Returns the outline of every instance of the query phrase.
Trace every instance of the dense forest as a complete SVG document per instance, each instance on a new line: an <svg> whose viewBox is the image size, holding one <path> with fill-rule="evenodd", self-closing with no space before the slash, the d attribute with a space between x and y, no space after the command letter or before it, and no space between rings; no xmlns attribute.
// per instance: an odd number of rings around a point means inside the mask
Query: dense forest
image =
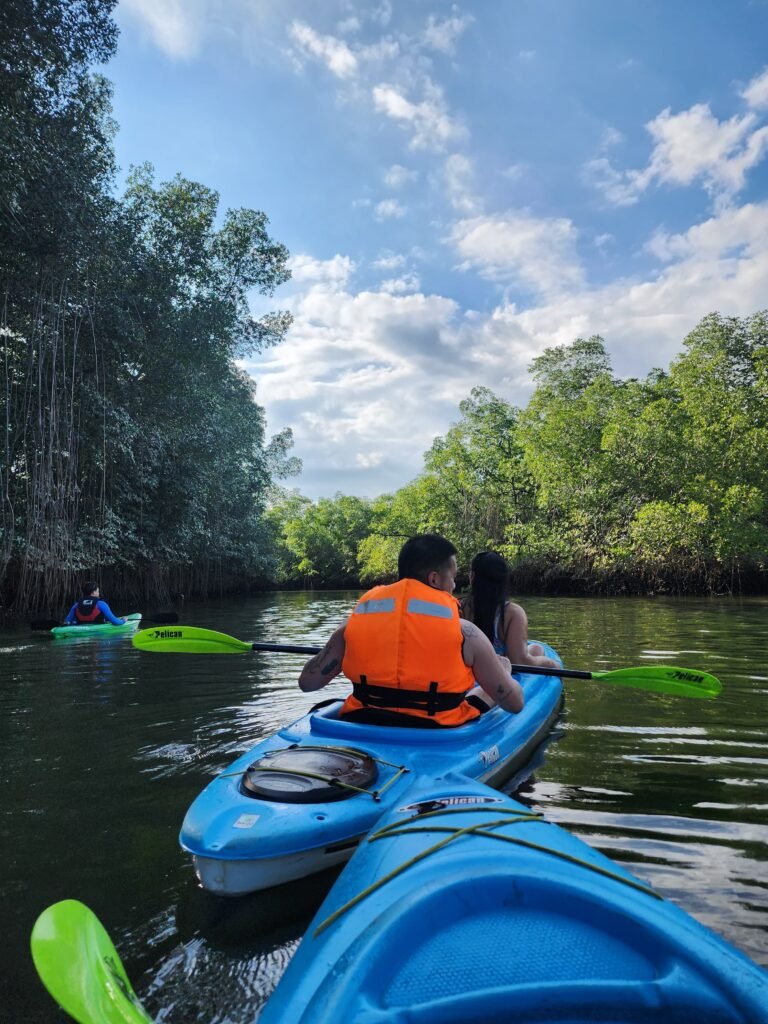
<svg viewBox="0 0 768 1024"><path fill-rule="evenodd" d="M0 7L0 421L4 434L0 456L0 593L4 607L23 611L64 606L83 576L97 576L115 597L162 598L172 592L203 593L270 579L271 544L263 514L272 480L297 468L289 457L290 433L266 439L263 410L255 402L255 383L236 367L236 358L281 341L291 317L279 312L255 320L246 299L253 289L267 295L288 278L287 250L268 235L266 215L246 208L219 214L217 193L184 178L156 185L149 165L131 171L123 196L116 198L110 84L90 69L114 53L118 36L111 14L116 0L11 0Z"/></svg>
<svg viewBox="0 0 768 1024"><path fill-rule="evenodd" d="M344 586L392 577L401 540L416 531L442 531L456 543L464 568L475 551L491 548L503 552L514 566L516 587L527 592L652 593L729 592L765 589L768 523L768 313L742 319L708 315L684 341L683 352L666 372L656 368L643 380L614 378L602 338L596 337L545 350L531 365L535 389L526 409L516 409L486 389L477 387L461 405L459 421L427 451L423 473L396 493L368 501L342 496L313 503L290 491L266 513L281 536L279 580L312 580Z"/></svg>
<svg viewBox="0 0 768 1024"><path fill-rule="evenodd" d="M644 379L617 380L599 336L547 349L531 363L533 394L526 409L515 408L485 388L475 388L461 405L457 422L425 452L423 473L398 491L372 500L342 495L314 502L278 482L299 472L289 430L269 438L253 381L238 368L236 359L281 341L292 322L286 311L253 318L248 305L249 291L271 296L289 277L287 249L269 236L266 214L249 208L221 212L215 191L181 177L157 184L149 164L132 170L122 195L117 196L109 81L92 71L116 51L115 0L9 0L0 7L0 422L0 604L15 613L64 607L81 579L96 576L115 599L161 600L176 592L200 596L271 586L357 586L392 578L401 541L417 531L438 531L455 540L464 566L475 551L492 547L510 558L519 590L621 593L764 590L768 533L768 313L740 320L711 314L684 340L682 353L667 370L656 369Z"/></svg>

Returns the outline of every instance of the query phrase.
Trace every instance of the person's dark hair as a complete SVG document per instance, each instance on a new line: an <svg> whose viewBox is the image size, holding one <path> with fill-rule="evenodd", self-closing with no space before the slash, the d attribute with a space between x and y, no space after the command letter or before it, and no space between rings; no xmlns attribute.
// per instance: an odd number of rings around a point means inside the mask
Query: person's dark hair
<svg viewBox="0 0 768 1024"><path fill-rule="evenodd" d="M511 585L509 565L499 553L489 551L479 553L473 558L470 569L473 574L470 590L470 600L472 620L493 643L494 637L494 621L498 610L501 609L503 622L503 609L510 594Z"/></svg>
<svg viewBox="0 0 768 1024"><path fill-rule="evenodd" d="M83 597L89 597L95 590L99 588L99 583L92 581L87 581L82 584L82 591Z"/></svg>
<svg viewBox="0 0 768 1024"><path fill-rule="evenodd" d="M438 534L420 534L409 539L401 548L398 559L398 569L399 579L412 578L426 583L428 574L432 571L442 572L446 567L452 556L456 556L457 550L451 542Z"/></svg>

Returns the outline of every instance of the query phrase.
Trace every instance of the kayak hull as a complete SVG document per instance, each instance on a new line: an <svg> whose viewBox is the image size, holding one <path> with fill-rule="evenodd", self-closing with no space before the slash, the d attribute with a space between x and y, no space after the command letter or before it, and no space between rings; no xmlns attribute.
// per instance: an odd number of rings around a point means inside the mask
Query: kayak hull
<svg viewBox="0 0 768 1024"><path fill-rule="evenodd" d="M520 715L511 715L497 708L458 729L418 729L368 725L338 719L340 701L311 712L269 737L234 762L205 788L188 810L180 834L181 847L192 855L195 870L203 888L221 895L241 895L305 877L346 861L384 810L395 803L414 775L439 775L447 765L491 785L501 785L524 766L549 733L562 705L562 682L554 677L523 675L519 677L527 703ZM260 757L291 748L362 751L377 762L376 786L341 800L298 803L255 797L243 787L244 774Z"/></svg>
<svg viewBox="0 0 768 1024"><path fill-rule="evenodd" d="M344 1020L367 1024L476 1024L513 1019L517 1024L585 1024L596 1021L612 1024L765 1024L768 1019L768 973L678 908L659 897L622 868L554 824L532 816L529 808L452 772L439 779L417 779L366 838L318 911L277 989L259 1019L260 1024L327 1024Z"/></svg>
<svg viewBox="0 0 768 1024"><path fill-rule="evenodd" d="M95 637L118 636L124 634L132 634L138 629L141 621L141 613L133 613L124 617L127 619L124 625L116 626L110 623L92 624L80 624L68 626L60 626L52 628L51 632L54 638L61 639L76 637Z"/></svg>

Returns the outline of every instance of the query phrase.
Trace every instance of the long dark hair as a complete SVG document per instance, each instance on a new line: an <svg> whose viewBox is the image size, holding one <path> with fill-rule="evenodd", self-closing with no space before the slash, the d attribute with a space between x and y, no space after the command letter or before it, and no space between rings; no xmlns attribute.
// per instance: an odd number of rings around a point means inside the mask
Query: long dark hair
<svg viewBox="0 0 768 1024"><path fill-rule="evenodd" d="M505 604L510 594L511 585L509 565L500 554L490 551L478 553L473 559L470 567L473 574L470 590L469 601L473 622L483 631L490 641L494 642L494 622L497 611L501 610L501 619L502 625Z"/></svg>

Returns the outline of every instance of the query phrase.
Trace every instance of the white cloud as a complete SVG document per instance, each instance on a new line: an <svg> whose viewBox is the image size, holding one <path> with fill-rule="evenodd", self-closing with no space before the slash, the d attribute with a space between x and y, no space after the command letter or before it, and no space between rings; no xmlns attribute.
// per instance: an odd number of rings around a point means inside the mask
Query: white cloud
<svg viewBox="0 0 768 1024"><path fill-rule="evenodd" d="M447 111L441 90L427 78L424 83L424 100L414 103L407 99L398 88L390 84L381 84L374 87L372 94L375 109L398 123L411 133L411 147L415 149L426 149L443 150L448 143L465 139L466 131L461 124L450 117Z"/></svg>
<svg viewBox="0 0 768 1024"><path fill-rule="evenodd" d="M257 377L259 402L266 407L270 430L293 427L296 454L304 460L305 472L296 484L309 493L333 494L337 490L363 495L395 488L419 471L422 453L455 414L456 403L467 392L464 386L459 395L444 369L461 361L457 348L457 303L441 296L363 291L355 294L330 282L297 295L292 304L295 321L286 341L245 366Z"/></svg>
<svg viewBox="0 0 768 1024"><path fill-rule="evenodd" d="M458 403L474 385L486 385L514 404L525 405L531 392L528 364L548 346L571 343L576 337L603 334L618 376L643 376L654 366L666 367L681 348L682 339L711 310L741 317L763 307L768 289L768 202L722 212L682 233L656 236L656 244L669 265L644 280L619 280L602 287L548 295L526 310L505 301L489 314L460 309L456 302L440 295L377 291L350 292L344 272L355 264L342 255L327 261L303 259L305 277L291 304L296 321L285 342L248 365L257 378L259 402L265 406L271 431L291 425L305 470L297 484L307 493L332 495L336 490L361 495L396 489L422 469L422 452L456 420Z"/></svg>
<svg viewBox="0 0 768 1024"><path fill-rule="evenodd" d="M406 210L396 199L390 198L381 201L374 206L374 216L376 220L381 222L387 220L402 218L405 214Z"/></svg>
<svg viewBox="0 0 768 1024"><path fill-rule="evenodd" d="M372 266L376 268L389 271L397 269L405 265L406 259L405 255L388 252L384 252L377 260L373 261Z"/></svg>
<svg viewBox="0 0 768 1024"><path fill-rule="evenodd" d="M361 21L355 16L350 16L337 22L337 31L344 33L353 33L359 31L361 28Z"/></svg>
<svg viewBox="0 0 768 1024"><path fill-rule="evenodd" d="M383 457L383 452L358 452L355 456L355 466L365 469L369 469L377 467L381 464Z"/></svg>
<svg viewBox="0 0 768 1024"><path fill-rule="evenodd" d="M637 172L625 171L620 171L614 168L608 157L599 157L587 162L583 169L583 178L586 184L590 185L602 194L605 200L612 205L619 206L633 205L638 202L641 190L637 184Z"/></svg>
<svg viewBox="0 0 768 1024"><path fill-rule="evenodd" d="M450 55L454 53L456 41L466 28L475 19L470 15L459 15L458 9L454 6L452 15L448 18L439 21L433 14L429 16L427 26L423 35L423 41L427 48Z"/></svg>
<svg viewBox="0 0 768 1024"><path fill-rule="evenodd" d="M447 158L444 165L444 177L448 198L453 208L466 215L477 214L482 208L482 201L473 192L471 187L473 182L474 168L471 160L463 154L454 153Z"/></svg>
<svg viewBox="0 0 768 1024"><path fill-rule="evenodd" d="M747 204L738 208L730 208L682 233L670 234L660 230L653 235L646 248L664 262L696 260L698 263L716 261L725 268L724 260L751 258L758 259L768 251L768 204Z"/></svg>
<svg viewBox="0 0 768 1024"><path fill-rule="evenodd" d="M517 282L539 294L554 294L581 286L583 279L582 270L575 254L576 230L572 222L565 218L536 218L524 211L511 211L501 214L464 219L455 225L449 239L462 259L461 270L475 269L486 279L501 282Z"/></svg>
<svg viewBox="0 0 768 1024"><path fill-rule="evenodd" d="M384 0L369 14L372 20L384 26L388 25L392 16L392 5L391 0Z"/></svg>
<svg viewBox="0 0 768 1024"><path fill-rule="evenodd" d="M420 278L416 274L410 273L400 277L383 280L380 285L380 291L390 294L402 294L412 292L417 292L421 286Z"/></svg>
<svg viewBox="0 0 768 1024"><path fill-rule="evenodd" d="M576 337L600 333L606 340L618 376L645 375L653 365L665 367L681 349L683 338L705 314L717 310L726 315L747 316L764 307L768 286L768 202L726 210L680 234L654 236L653 250L670 263L663 271L644 280L618 280L607 286L559 296L523 311L510 304L501 305L491 318L474 325L475 341L468 340L498 372L503 364L519 367L518 388L526 381L522 356L539 352L546 346L570 343ZM514 386L514 374L510 372L510 387Z"/></svg>
<svg viewBox="0 0 768 1024"><path fill-rule="evenodd" d="M610 233L600 233L594 239L594 245L600 252L604 252L607 247L615 242L615 237Z"/></svg>
<svg viewBox="0 0 768 1024"><path fill-rule="evenodd" d="M604 128L600 142L600 149L604 150L615 146L624 141L624 136L619 130L609 124Z"/></svg>
<svg viewBox="0 0 768 1024"><path fill-rule="evenodd" d="M146 26L155 45L172 59L184 59L192 57L199 51L209 13L206 0L123 0L120 4L120 13L127 13Z"/></svg>
<svg viewBox="0 0 768 1024"><path fill-rule="evenodd" d="M530 49L522 49L518 51L518 57L524 60L533 60L537 55L537 51Z"/></svg>
<svg viewBox="0 0 768 1024"><path fill-rule="evenodd" d="M390 188L399 188L410 182L417 180L418 176L418 172L398 164L394 164L385 172L383 180Z"/></svg>
<svg viewBox="0 0 768 1024"><path fill-rule="evenodd" d="M510 165L501 172L502 176L513 182L521 179L528 169L528 165L524 162L518 162Z"/></svg>
<svg viewBox="0 0 768 1024"><path fill-rule="evenodd" d="M721 122L713 115L708 104L697 104L675 115L667 108L645 126L655 143L648 166L642 170L618 171L605 156L591 161L585 167L586 178L614 205L630 205L638 201L641 194L653 183L689 186L698 181L719 201L728 201L744 187L746 172L760 162L768 148L768 127L756 127L757 115L750 113Z"/></svg>
<svg viewBox="0 0 768 1024"><path fill-rule="evenodd" d="M327 260L316 259L306 254L296 254L289 261L293 282L303 284L312 284L319 283L337 286L345 286L356 268L355 263L347 256L337 255Z"/></svg>
<svg viewBox="0 0 768 1024"><path fill-rule="evenodd" d="M355 75L358 69L358 63L357 59L345 41L329 35L320 35L305 23L294 19L288 30L290 36L303 54L317 58L336 76L343 79L349 78Z"/></svg>
<svg viewBox="0 0 768 1024"><path fill-rule="evenodd" d="M759 110L768 109L768 66L762 72L753 78L741 94L749 106Z"/></svg>

